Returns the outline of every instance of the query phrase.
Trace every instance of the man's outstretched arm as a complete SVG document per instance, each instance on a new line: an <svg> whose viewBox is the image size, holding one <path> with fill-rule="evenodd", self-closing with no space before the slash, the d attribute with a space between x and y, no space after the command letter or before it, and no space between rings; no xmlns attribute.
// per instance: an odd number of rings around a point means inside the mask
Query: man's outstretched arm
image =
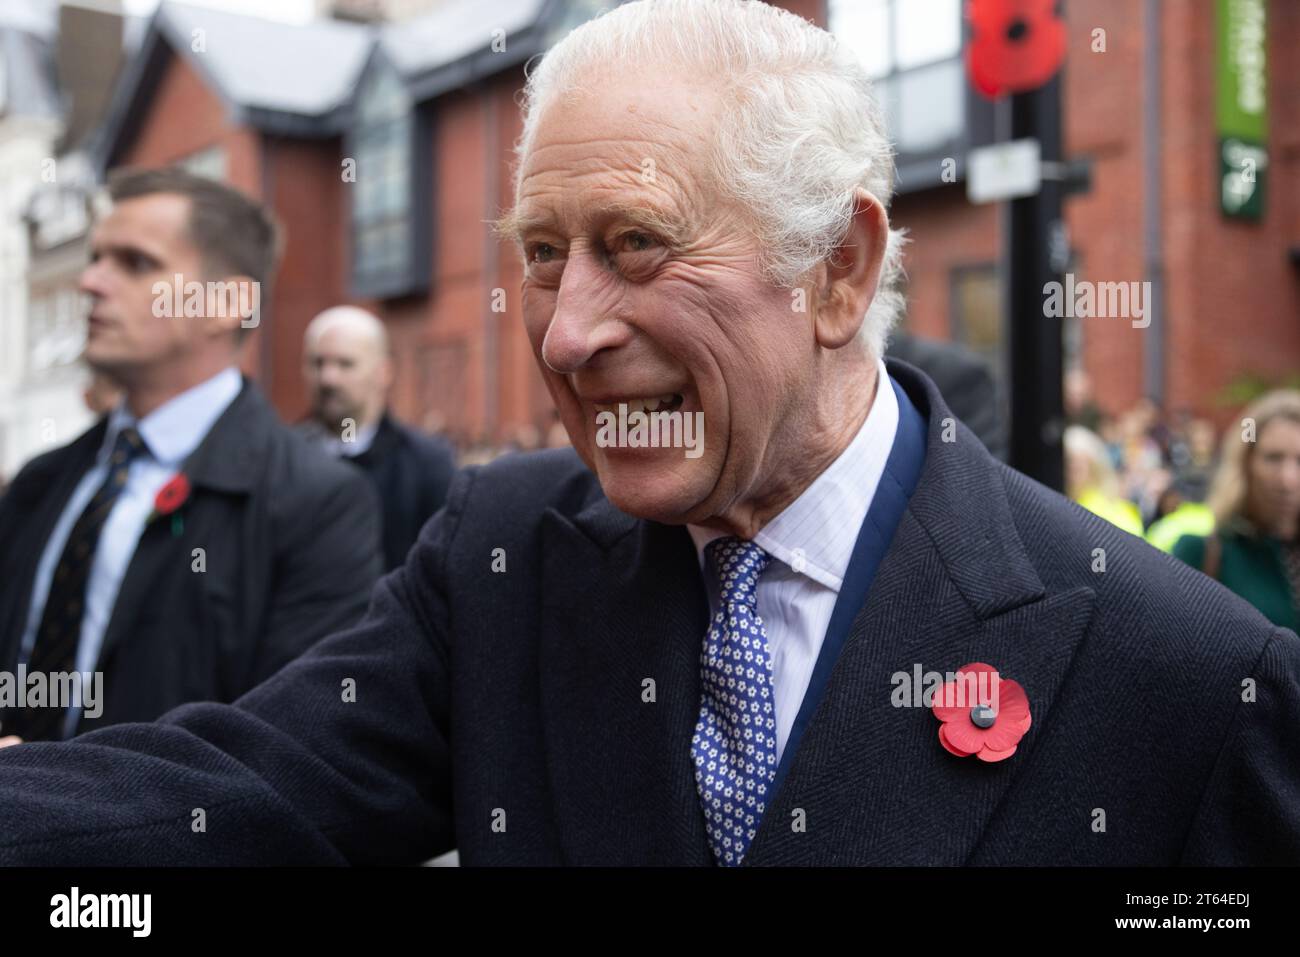
<svg viewBox="0 0 1300 957"><path fill-rule="evenodd" d="M425 860L454 846L448 729L447 612L444 563L469 476L460 477L446 507L426 527L406 563L376 585L367 617L353 628L330 637L232 705L187 704L153 723L117 725L63 743L25 744L0 750L0 864L116 865L401 863Z"/></svg>

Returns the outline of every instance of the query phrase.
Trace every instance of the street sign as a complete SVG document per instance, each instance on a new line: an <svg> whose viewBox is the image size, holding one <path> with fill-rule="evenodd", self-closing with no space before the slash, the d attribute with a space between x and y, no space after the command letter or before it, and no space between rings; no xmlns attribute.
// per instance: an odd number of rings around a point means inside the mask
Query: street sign
<svg viewBox="0 0 1300 957"><path fill-rule="evenodd" d="M1264 0L1219 0L1216 7L1215 116L1219 155L1217 170L1221 211L1225 216L1258 221L1263 215L1268 161L1267 138L1268 131L1267 4Z"/></svg>
<svg viewBox="0 0 1300 957"><path fill-rule="evenodd" d="M1026 138L973 149L968 156L967 192L969 200L976 205L1032 196L1039 192L1043 175L1040 142L1035 138Z"/></svg>

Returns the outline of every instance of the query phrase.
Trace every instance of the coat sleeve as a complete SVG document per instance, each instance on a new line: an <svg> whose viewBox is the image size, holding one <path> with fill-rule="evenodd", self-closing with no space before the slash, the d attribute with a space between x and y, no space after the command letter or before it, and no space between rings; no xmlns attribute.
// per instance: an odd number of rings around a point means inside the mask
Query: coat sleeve
<svg viewBox="0 0 1300 957"><path fill-rule="evenodd" d="M1240 685L1232 690L1243 697L1206 786L1179 863L1186 865L1300 865L1300 718L1300 640L1294 632L1275 629L1251 675L1254 701Z"/></svg>
<svg viewBox="0 0 1300 957"><path fill-rule="evenodd" d="M459 496L473 478L462 475L446 508L427 525L405 564L377 583L369 609L362 622L325 640L233 704L186 704L150 724L122 724L58 743L31 743L0 750L0 864L79 865L153 865L407 863L425 860L454 847L449 728L449 610L447 598L447 554L460 519Z"/></svg>
<svg viewBox="0 0 1300 957"><path fill-rule="evenodd" d="M251 674L240 692L264 680L326 636L356 623L366 611L372 588L381 573L380 538L381 520L377 498L370 482L359 471L330 464L327 481L320 482L311 495L302 497L276 536L277 552L265 621Z"/></svg>

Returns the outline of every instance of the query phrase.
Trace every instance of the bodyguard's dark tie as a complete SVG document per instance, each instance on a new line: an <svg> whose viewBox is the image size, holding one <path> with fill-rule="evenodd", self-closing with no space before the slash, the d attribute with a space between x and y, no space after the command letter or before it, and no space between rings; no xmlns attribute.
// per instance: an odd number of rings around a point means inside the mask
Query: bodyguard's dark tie
<svg viewBox="0 0 1300 957"><path fill-rule="evenodd" d="M771 649L761 616L757 615L756 590L759 577L771 558L759 545L733 536L712 540L704 551L720 579L720 600L701 655L701 708L692 742L695 776L705 816L709 843L720 866L740 865L759 827L776 773L776 738Z"/></svg>
<svg viewBox="0 0 1300 957"><path fill-rule="evenodd" d="M131 461L146 449L136 429L127 427L118 434L109 461L109 473L72 528L53 575L33 648L27 666L27 673L44 672L47 676L75 671L88 581L101 531L126 482ZM61 739L66 709L48 706L39 708L19 708L10 713L14 723L4 731L29 741Z"/></svg>

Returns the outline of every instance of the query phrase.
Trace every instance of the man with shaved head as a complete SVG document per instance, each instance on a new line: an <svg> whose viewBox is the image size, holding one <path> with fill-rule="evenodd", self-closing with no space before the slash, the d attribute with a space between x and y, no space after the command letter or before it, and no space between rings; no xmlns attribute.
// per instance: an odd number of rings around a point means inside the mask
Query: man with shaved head
<svg viewBox="0 0 1300 957"><path fill-rule="evenodd" d="M303 362L310 403L310 417L301 425L301 431L331 454L349 461L366 472L380 497L383 511L382 537L385 571L402 564L424 523L442 506L455 469L451 448L441 440L423 434L399 422L387 410L388 393L394 377L386 328L374 314L355 306L335 306L322 312L311 321L304 336Z"/></svg>

